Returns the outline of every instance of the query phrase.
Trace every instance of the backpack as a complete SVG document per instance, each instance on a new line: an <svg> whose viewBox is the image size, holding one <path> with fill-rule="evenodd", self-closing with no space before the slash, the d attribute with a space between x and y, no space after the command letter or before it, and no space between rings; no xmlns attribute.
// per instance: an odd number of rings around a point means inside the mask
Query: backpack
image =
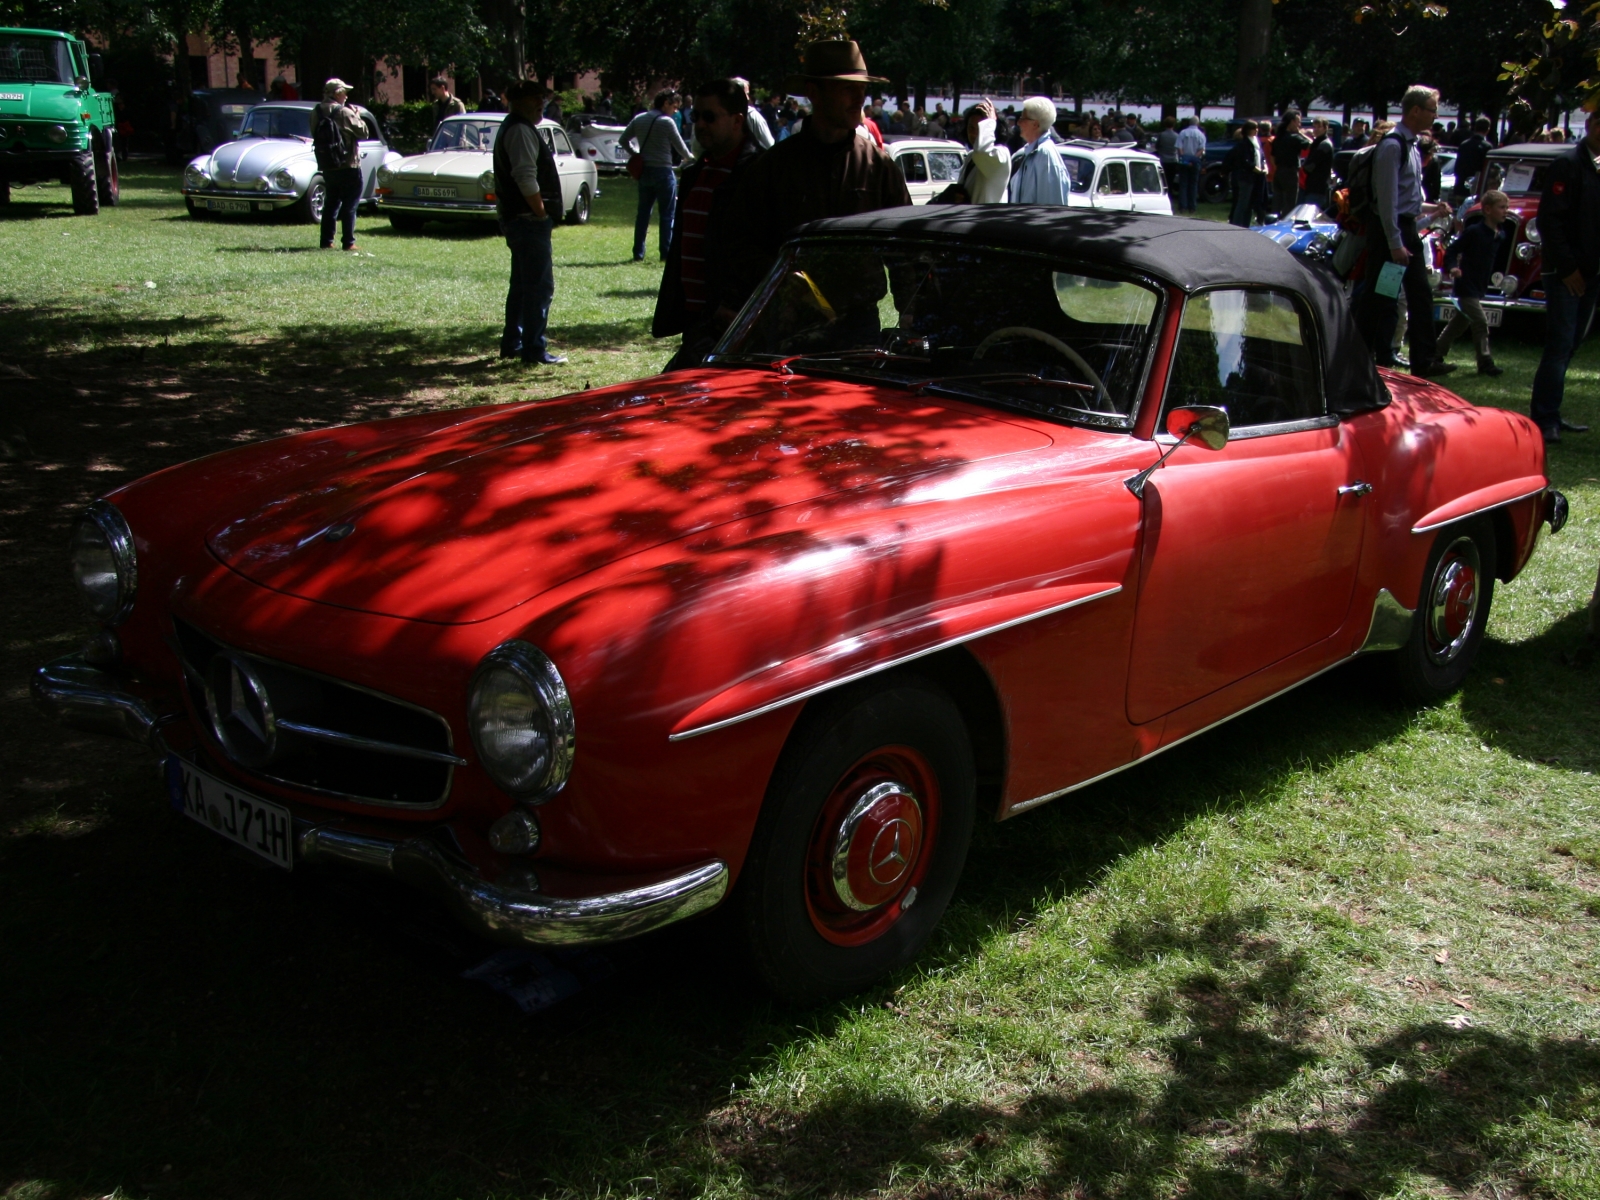
<svg viewBox="0 0 1600 1200"><path fill-rule="evenodd" d="M320 117L313 131L313 148L318 168L324 172L345 167L350 147L346 137L346 130L336 121L331 106L322 109Z"/></svg>
<svg viewBox="0 0 1600 1200"><path fill-rule="evenodd" d="M1336 196L1343 194L1337 205L1343 217L1342 226L1353 232L1364 232L1369 221L1376 213L1372 184L1372 173L1376 149L1396 135L1389 133L1377 142L1356 152L1352 158L1344 180L1346 185Z"/></svg>

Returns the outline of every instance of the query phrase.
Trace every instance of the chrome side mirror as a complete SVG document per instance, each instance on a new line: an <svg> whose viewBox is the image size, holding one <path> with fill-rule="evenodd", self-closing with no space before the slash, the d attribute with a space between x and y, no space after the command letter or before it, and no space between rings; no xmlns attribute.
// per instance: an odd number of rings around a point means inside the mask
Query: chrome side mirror
<svg viewBox="0 0 1600 1200"><path fill-rule="evenodd" d="M1218 451L1227 446L1231 427L1228 412L1224 408L1209 406L1188 406L1172 409L1167 416L1166 431L1182 441L1191 438L1211 450Z"/></svg>
<svg viewBox="0 0 1600 1200"><path fill-rule="evenodd" d="M1136 497L1141 498L1145 486L1150 478L1181 445L1193 441L1213 451L1221 450L1227 445L1230 431L1230 421L1227 411L1221 407L1193 405L1176 408L1169 412L1166 423L1166 431L1178 440L1152 464L1123 482Z"/></svg>

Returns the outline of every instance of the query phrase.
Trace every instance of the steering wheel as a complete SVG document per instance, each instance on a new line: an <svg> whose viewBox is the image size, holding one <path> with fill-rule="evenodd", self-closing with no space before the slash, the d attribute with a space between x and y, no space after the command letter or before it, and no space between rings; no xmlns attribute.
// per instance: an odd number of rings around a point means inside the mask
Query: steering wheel
<svg viewBox="0 0 1600 1200"><path fill-rule="evenodd" d="M1000 341L1018 338L1027 338L1046 344L1065 357L1083 372L1095 389L1097 397L1109 398L1104 383L1093 369L1078 352L1056 337L1038 329L1024 326L1013 326L998 329L989 334L978 344L973 353L973 361L979 361L983 359L988 349Z"/></svg>

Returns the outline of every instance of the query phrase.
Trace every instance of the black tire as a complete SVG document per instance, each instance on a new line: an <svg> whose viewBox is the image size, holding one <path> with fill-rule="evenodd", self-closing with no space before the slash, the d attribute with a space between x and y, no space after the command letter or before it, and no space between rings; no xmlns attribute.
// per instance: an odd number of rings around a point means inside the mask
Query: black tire
<svg viewBox="0 0 1600 1200"><path fill-rule="evenodd" d="M76 215L98 215L100 200L95 167L94 152L86 149L73 155L66 170L66 180L71 190L73 210Z"/></svg>
<svg viewBox="0 0 1600 1200"><path fill-rule="evenodd" d="M573 225L582 225L587 223L590 218L592 207L592 200L588 183L580 184L579 190L572 207L566 215L566 223Z"/></svg>
<svg viewBox="0 0 1600 1200"><path fill-rule="evenodd" d="M8 205L11 201L11 187L9 178L0 174L0 205Z"/></svg>
<svg viewBox="0 0 1600 1200"><path fill-rule="evenodd" d="M920 677L905 675L858 685L812 703L796 727L772 776L739 882L739 916L754 964L771 989L784 1001L807 1006L857 991L916 957L946 910L964 865L975 813L975 770L969 734L955 705L944 692Z"/></svg>
<svg viewBox="0 0 1600 1200"><path fill-rule="evenodd" d="M102 139L96 139L95 154L96 179L99 204L104 207L116 207L120 200L120 176L114 142L114 130L106 129Z"/></svg>
<svg viewBox="0 0 1600 1200"><path fill-rule="evenodd" d="M321 175L314 175L311 180L304 196L285 210L289 222L297 224L320 224L324 204L326 203L326 187Z"/></svg>
<svg viewBox="0 0 1600 1200"><path fill-rule="evenodd" d="M1496 544L1491 525L1482 519L1451 526L1438 532L1423 573L1410 639L1406 646L1389 657L1393 682L1402 696L1415 703L1432 704L1445 699L1461 687L1479 651L1493 600Z"/></svg>
<svg viewBox="0 0 1600 1200"><path fill-rule="evenodd" d="M417 214L395 213L389 213L388 218L394 232L407 234L420 232L426 224L426 218Z"/></svg>
<svg viewBox="0 0 1600 1200"><path fill-rule="evenodd" d="M1227 198L1229 187L1226 173L1222 171L1213 171L1203 175L1201 182L1201 197L1205 202L1214 203L1224 202Z"/></svg>

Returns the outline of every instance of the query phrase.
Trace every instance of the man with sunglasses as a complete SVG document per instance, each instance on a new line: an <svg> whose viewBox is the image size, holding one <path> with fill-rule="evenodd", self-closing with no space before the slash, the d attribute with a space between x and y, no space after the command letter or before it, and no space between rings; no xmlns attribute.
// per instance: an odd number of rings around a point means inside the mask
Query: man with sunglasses
<svg viewBox="0 0 1600 1200"><path fill-rule="evenodd" d="M683 173L679 186L673 239L666 258L651 334L658 338L683 333L683 344L664 369L671 370L699 364L731 319L739 297L731 294L727 271L729 210L739 176L750 162L760 156L761 148L750 132L748 94L741 79L718 79L702 84L694 96L693 120L698 157Z"/></svg>

